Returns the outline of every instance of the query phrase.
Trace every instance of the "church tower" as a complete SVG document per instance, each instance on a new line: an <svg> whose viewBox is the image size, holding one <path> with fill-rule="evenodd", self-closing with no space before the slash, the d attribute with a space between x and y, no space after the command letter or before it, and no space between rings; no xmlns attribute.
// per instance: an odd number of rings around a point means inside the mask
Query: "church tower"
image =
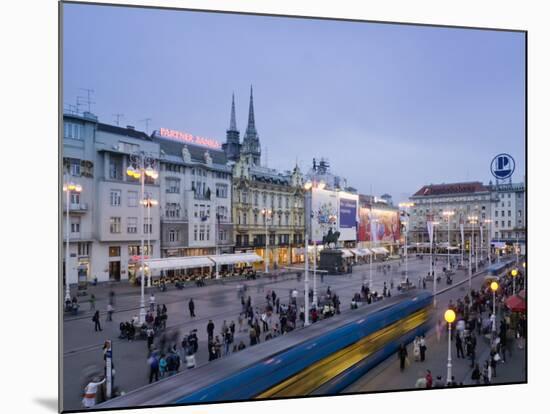
<svg viewBox="0 0 550 414"><path fill-rule="evenodd" d="M255 124L253 100L253 90L251 85L250 94L250 98L248 122L247 128L244 136L242 145L241 154L243 158L245 158L249 165L255 165L259 166L261 157L261 149L258 135L256 129Z"/></svg>
<svg viewBox="0 0 550 414"><path fill-rule="evenodd" d="M229 129L226 132L226 143L222 144L222 148L225 153L228 160L236 162L239 159L241 147L240 138L240 133L237 128L236 122L235 105L234 95L233 93L232 100L230 123Z"/></svg>

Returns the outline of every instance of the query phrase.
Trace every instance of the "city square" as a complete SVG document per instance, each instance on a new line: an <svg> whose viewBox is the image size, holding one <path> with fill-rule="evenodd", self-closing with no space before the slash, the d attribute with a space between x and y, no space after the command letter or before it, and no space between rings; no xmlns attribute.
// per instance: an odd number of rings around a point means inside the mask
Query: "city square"
<svg viewBox="0 0 550 414"><path fill-rule="evenodd" d="M188 93L198 99L179 100L168 93L149 101L109 91L112 82L92 70L75 64L83 54L75 24L89 24L108 10L99 6L96 16L87 14L77 5L68 5L64 104L62 118L61 280L63 408L69 410L200 403L515 383L526 382L527 218L523 124L517 86L525 75L522 66L513 65L490 85L507 99L493 98L494 89L479 90L490 81L464 77L435 52L431 62L444 73L449 95L448 105L471 121L471 126L449 120L451 112L425 103L415 109L397 86L387 99L401 108L382 108L380 124L357 109L366 97L350 89L342 109L318 104L324 92L341 99L340 90L327 81L334 73L319 71L321 79L308 78L327 51L300 37L312 49L311 56L297 47L287 53L306 53L294 69L306 73L299 79L262 75L265 67L255 64L244 72L255 81L243 80L233 67L210 84L200 65L185 67L186 77L169 66L143 65L149 97L157 87ZM523 51L513 33L504 33L502 40L489 31L482 37L492 48L468 38L462 46L465 61L471 58L465 48L477 46L476 53L495 53L482 64L485 76L506 59L500 49L512 44L516 59ZM185 47L202 58L215 51L228 58L249 56L250 50L230 52L214 30L201 48ZM220 16L179 16L191 27L224 27ZM164 21L166 11L138 10L133 18L147 22ZM409 74L420 73L430 65L407 60L409 48L399 49ZM486 93L494 100L473 115L468 105ZM400 27L398 36L412 35L423 46L428 34ZM119 74L119 67L107 65L123 89L136 86ZM421 88L409 90L420 101L430 80L417 74ZM297 30L296 20L287 27L267 24L268 36L282 29ZM256 45L244 29L233 34L252 48ZM130 27L132 22L119 9L114 20ZM495 133L489 120L502 117L507 122ZM166 41L163 24L158 24L157 41ZM124 125L122 111L139 112ZM311 20L300 29L321 33ZM445 34L450 42L462 42L453 30ZM387 73L388 85L401 79L398 73ZM134 39L124 39L124 46L138 50ZM302 102L301 83L312 101ZM169 41L163 53L177 53ZM110 39L97 37L98 50ZM312 129L295 123L308 118ZM371 70L379 75L389 68L382 66ZM346 43L348 32L333 41ZM376 35L368 25L364 37ZM233 78L237 91L225 84ZM432 99L442 98L434 86ZM254 16L234 16L242 22ZM382 154L392 153L390 165ZM430 45L439 52L439 39ZM284 56L275 43L274 54ZM403 123L386 123L393 117ZM517 87L508 93L508 82Z"/></svg>

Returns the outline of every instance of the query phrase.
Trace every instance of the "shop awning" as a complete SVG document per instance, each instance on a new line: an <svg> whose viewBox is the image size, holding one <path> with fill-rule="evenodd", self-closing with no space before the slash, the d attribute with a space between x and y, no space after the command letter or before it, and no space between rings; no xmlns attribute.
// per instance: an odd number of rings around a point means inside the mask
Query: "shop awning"
<svg viewBox="0 0 550 414"><path fill-rule="evenodd" d="M348 249L341 249L342 253L342 257L346 258L353 257L353 256L352 252Z"/></svg>
<svg viewBox="0 0 550 414"><path fill-rule="evenodd" d="M352 248L354 249L350 249L350 250L355 256L360 257L361 257L373 254L367 249L363 248Z"/></svg>
<svg viewBox="0 0 550 414"><path fill-rule="evenodd" d="M255 253L241 253L239 254L227 254L208 256L213 262L219 265L235 264L240 263L250 263L259 262L264 259Z"/></svg>
<svg viewBox="0 0 550 414"><path fill-rule="evenodd" d="M303 255L304 253L304 249L303 247L301 248L295 248L294 251L295 254ZM309 245L308 248L308 250L309 254L313 254L315 248L313 245ZM319 252L324 249L324 246L319 244L317 246L317 252Z"/></svg>
<svg viewBox="0 0 550 414"><path fill-rule="evenodd" d="M145 265L149 267L150 270L160 270L179 269L194 268L207 267L211 267L216 264L206 256L186 256L184 257L175 257L169 258L151 259L145 261Z"/></svg>
<svg viewBox="0 0 550 414"><path fill-rule="evenodd" d="M388 254L389 252L386 248L382 247L374 247L369 250L373 251L376 254Z"/></svg>

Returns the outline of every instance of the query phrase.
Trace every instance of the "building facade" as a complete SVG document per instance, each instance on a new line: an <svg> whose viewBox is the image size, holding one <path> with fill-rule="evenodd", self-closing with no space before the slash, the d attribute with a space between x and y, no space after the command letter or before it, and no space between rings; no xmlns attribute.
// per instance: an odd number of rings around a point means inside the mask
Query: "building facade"
<svg viewBox="0 0 550 414"><path fill-rule="evenodd" d="M227 159L223 151L198 145L191 145L176 139L166 138L156 131L152 138L160 147L161 152L160 165L160 204L162 257L212 255L218 253L233 253L233 229L231 205L232 184L231 169L227 164Z"/></svg>
<svg viewBox="0 0 550 414"><path fill-rule="evenodd" d="M493 220L491 229L492 242L503 243L509 246L517 244L524 250L526 235L526 230L525 187L524 183L511 183L494 185L490 182L489 186L492 196L495 201L492 207L492 216Z"/></svg>
<svg viewBox="0 0 550 414"><path fill-rule="evenodd" d="M159 146L146 134L130 126L126 128L100 123L93 114L86 113L82 115L64 114L63 171L66 177L64 181L73 181L82 185L82 191L79 195L71 194L71 199L80 209L70 209L70 246L69 283L77 283L77 272L85 272L88 280L108 281L135 280L138 264L138 257L141 253L141 241L143 235L147 241L143 249L146 257L160 257L160 234L158 209L151 208L149 217L142 212L140 179L128 176L125 172L129 166L139 167L136 156L141 153L145 154L152 168L157 169L160 152ZM159 181L146 176L144 188L145 197L159 200ZM64 222L63 235L67 231Z"/></svg>
<svg viewBox="0 0 550 414"><path fill-rule="evenodd" d="M431 185L425 185L416 192L409 200L415 204L409 210L410 216L408 234L409 245L417 243L424 244L429 243L429 237L427 227L427 219L430 215L435 223L434 230L434 243L449 243L448 236L450 232L450 245L462 247L460 228L460 223L464 223L464 249L468 250L472 236L476 247L480 245L481 238L483 238L483 249L487 249L487 242L491 224L493 206L495 202L495 198L489 187L484 185L480 182L463 182L457 183ZM468 217L477 217L477 222L469 222ZM447 216L442 213L451 211L453 215Z"/></svg>

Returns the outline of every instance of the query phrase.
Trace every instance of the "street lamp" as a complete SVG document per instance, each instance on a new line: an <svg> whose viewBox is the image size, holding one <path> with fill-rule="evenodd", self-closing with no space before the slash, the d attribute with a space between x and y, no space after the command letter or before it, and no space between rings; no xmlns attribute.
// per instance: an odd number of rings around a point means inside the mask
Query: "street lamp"
<svg viewBox="0 0 550 414"><path fill-rule="evenodd" d="M493 281L490 285L490 287L493 292L493 313L492 324L492 328L493 336L496 332L496 292L499 288L499 284L495 281Z"/></svg>
<svg viewBox="0 0 550 414"><path fill-rule="evenodd" d="M65 297L65 301L70 301L71 299L70 293L69 272L69 265L70 255L69 250L70 228L70 201L71 193L79 193L83 190L80 184L76 184L72 182L68 182L63 185L63 191L66 192L66 249L65 272L65 282L66 286Z"/></svg>
<svg viewBox="0 0 550 414"><path fill-rule="evenodd" d="M436 299L437 291L437 284L436 267L434 261L432 246L432 243L430 243L431 257L431 263L433 278L433 287L434 307L435 307L437 303ZM434 239L435 245L437 249L437 235L436 226L440 224L439 222L435 221L431 224L433 225Z"/></svg>
<svg viewBox="0 0 550 414"><path fill-rule="evenodd" d="M471 236L469 252L469 294L471 293L471 289L472 267L472 251L474 240L474 234L473 236L474 228L474 224L478 222L476 221L478 220L477 216L468 216L468 220L471 225Z"/></svg>
<svg viewBox="0 0 550 414"><path fill-rule="evenodd" d="M452 383L452 365L451 342L451 335L452 323L455 321L456 315L453 309L449 309L445 311L444 317L448 325L448 351L447 374L447 384Z"/></svg>
<svg viewBox="0 0 550 414"><path fill-rule="evenodd" d="M406 220L405 223L405 247L404 251L405 257L405 274L403 280L405 282L408 276L408 241L409 221L409 217L408 208L413 207L415 203L409 202L401 202L403 203L399 203L399 207L403 208L405 211Z"/></svg>
<svg viewBox="0 0 550 414"><path fill-rule="evenodd" d="M140 209L140 218L142 226L141 233L141 241L140 258L141 264L140 268L141 280L140 310L139 317L139 325L144 324L146 316L144 290L144 273L145 269L144 260L144 241L145 237L144 212L145 205L142 200L145 200L145 176L147 176L154 180L154 179L158 178L158 172L152 167L156 164L154 158L148 155L144 151L129 155L130 165L126 171L128 176L140 180L141 188L141 198L143 208Z"/></svg>
<svg viewBox="0 0 550 414"><path fill-rule="evenodd" d="M451 244L450 239L450 218L455 214L454 211L444 211L442 214L446 217L447 217L448 237L448 248L447 246L448 254L448 267L450 270L450 248Z"/></svg>
<svg viewBox="0 0 550 414"><path fill-rule="evenodd" d="M151 257L150 235L151 231L151 212L150 214L151 207L158 205L158 200L152 199L149 195L141 201L142 205L147 208L147 252L150 259ZM152 283L151 279L153 274L149 273L148 284L146 285L150 288Z"/></svg>
<svg viewBox="0 0 550 414"><path fill-rule="evenodd" d="M484 222L485 223L487 224L487 253L488 263L491 264L491 240L490 229L492 221L491 219L485 219Z"/></svg>
<svg viewBox="0 0 550 414"><path fill-rule="evenodd" d="M515 280L518 274L518 270L517 269L513 269L511 272L512 279L513 283L513 295L515 295Z"/></svg>
<svg viewBox="0 0 550 414"><path fill-rule="evenodd" d="M267 225L268 219L272 217L272 213L273 213L271 209L269 209L265 208L261 210L261 214L264 216L265 234L265 273L267 274L269 270L268 263L269 259L268 252L268 232Z"/></svg>
<svg viewBox="0 0 550 414"><path fill-rule="evenodd" d="M372 291L373 279L373 256L375 255L375 251L373 249L373 251L369 257L370 258L369 263L369 291ZM373 217L371 221L374 225L374 232L372 232L374 237L371 236L372 239L374 239L370 241L373 242L376 249L377 243L377 237L378 229L377 227L378 223L378 219Z"/></svg>

